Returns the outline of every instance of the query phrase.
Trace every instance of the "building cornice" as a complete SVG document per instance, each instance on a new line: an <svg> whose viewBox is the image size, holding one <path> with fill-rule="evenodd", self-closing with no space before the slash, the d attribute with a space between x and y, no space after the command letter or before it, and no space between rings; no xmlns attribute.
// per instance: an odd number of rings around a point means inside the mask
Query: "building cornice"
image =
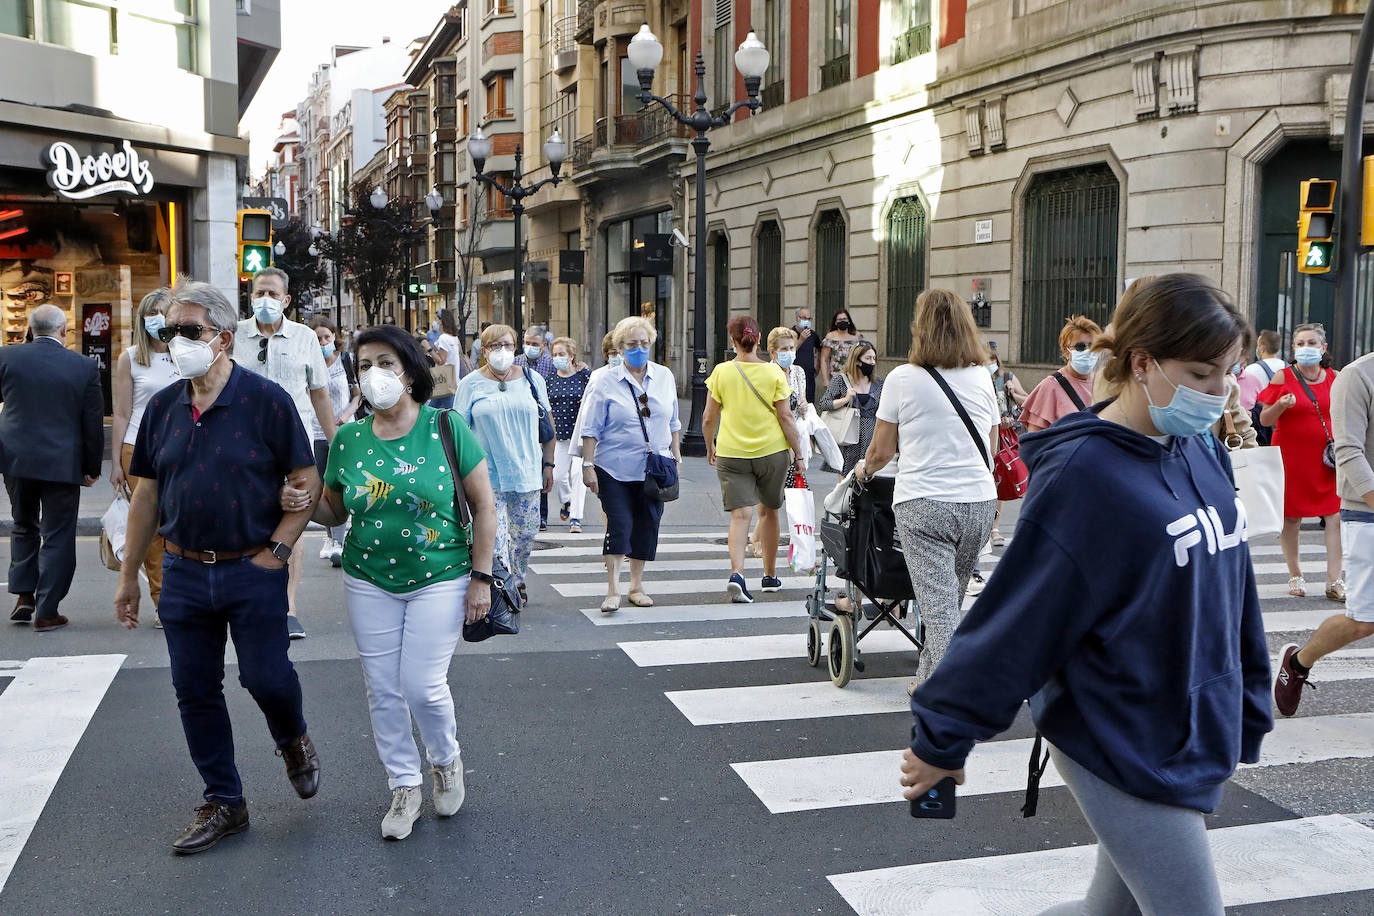
<svg viewBox="0 0 1374 916"><path fill-rule="evenodd" d="M245 139L200 132L177 131L156 125L0 100L0 124L35 131L47 131L71 135L91 136L106 139L117 137L145 146L230 156L248 156L250 144Z"/></svg>

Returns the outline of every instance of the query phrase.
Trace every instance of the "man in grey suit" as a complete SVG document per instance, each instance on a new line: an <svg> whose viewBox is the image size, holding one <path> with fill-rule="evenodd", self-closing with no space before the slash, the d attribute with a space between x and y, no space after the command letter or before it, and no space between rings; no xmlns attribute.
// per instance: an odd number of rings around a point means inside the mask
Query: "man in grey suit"
<svg viewBox="0 0 1374 916"><path fill-rule="evenodd" d="M103 453L103 394L95 361L66 349L67 322L65 313L54 305L42 305L32 311L28 320L34 341L0 348L0 466L13 513L8 591L18 596L10 621L23 624L32 621L35 632L50 632L64 627L69 620L57 612L69 589L76 567L76 534L81 486L91 486L100 476Z"/></svg>

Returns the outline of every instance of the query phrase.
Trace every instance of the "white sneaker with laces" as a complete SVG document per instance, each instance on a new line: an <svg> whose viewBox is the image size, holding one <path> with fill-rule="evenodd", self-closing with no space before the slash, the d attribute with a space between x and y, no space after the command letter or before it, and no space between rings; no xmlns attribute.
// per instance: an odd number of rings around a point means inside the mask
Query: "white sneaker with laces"
<svg viewBox="0 0 1374 916"><path fill-rule="evenodd" d="M323 540L322 546L318 557L323 560L329 560L336 545L332 537L326 536Z"/></svg>
<svg viewBox="0 0 1374 916"><path fill-rule="evenodd" d="M446 767L430 766L433 777L433 801L436 814L441 817L448 817L457 813L465 798L464 773L460 754Z"/></svg>
<svg viewBox="0 0 1374 916"><path fill-rule="evenodd" d="M399 840L408 837L412 830L413 824L418 817L422 802L422 792L419 786L413 787L398 787L392 791L392 802L389 810L383 819L381 828L384 839Z"/></svg>

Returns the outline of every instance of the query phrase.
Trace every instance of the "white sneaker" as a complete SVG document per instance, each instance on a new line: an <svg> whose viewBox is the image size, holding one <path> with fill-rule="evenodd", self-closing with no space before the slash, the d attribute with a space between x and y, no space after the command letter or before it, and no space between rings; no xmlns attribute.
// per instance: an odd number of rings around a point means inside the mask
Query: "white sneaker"
<svg viewBox="0 0 1374 916"><path fill-rule="evenodd" d="M976 596L981 594L985 585L985 579L978 570L974 570L972 574L966 590L966 595L971 596Z"/></svg>
<svg viewBox="0 0 1374 916"><path fill-rule="evenodd" d="M329 557L332 567L336 568L340 568L342 564L342 556L343 552L342 547L338 542L332 542L332 548Z"/></svg>
<svg viewBox="0 0 1374 916"><path fill-rule="evenodd" d="M322 546L318 557L323 560L329 560L336 546L336 544L331 537L326 536L323 540Z"/></svg>
<svg viewBox="0 0 1374 916"><path fill-rule="evenodd" d="M445 767L431 766L433 777L433 801L436 814L441 817L448 817L457 813L465 798L464 774L461 756L457 756L452 763Z"/></svg>
<svg viewBox="0 0 1374 916"><path fill-rule="evenodd" d="M382 821L382 835L384 839L400 840L409 836L414 822L418 817L422 802L421 787L399 787L393 790L391 807Z"/></svg>

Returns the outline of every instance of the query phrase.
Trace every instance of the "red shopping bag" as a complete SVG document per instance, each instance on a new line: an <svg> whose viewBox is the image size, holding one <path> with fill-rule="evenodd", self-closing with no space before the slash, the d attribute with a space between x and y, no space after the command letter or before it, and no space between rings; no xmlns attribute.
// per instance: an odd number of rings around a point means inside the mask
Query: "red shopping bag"
<svg viewBox="0 0 1374 916"><path fill-rule="evenodd" d="M1027 487L1029 474L1026 466L1019 454L1019 437L1013 429L1003 428L999 430L999 441L993 464L993 474L999 500L1008 501L1019 499L1024 495Z"/></svg>

